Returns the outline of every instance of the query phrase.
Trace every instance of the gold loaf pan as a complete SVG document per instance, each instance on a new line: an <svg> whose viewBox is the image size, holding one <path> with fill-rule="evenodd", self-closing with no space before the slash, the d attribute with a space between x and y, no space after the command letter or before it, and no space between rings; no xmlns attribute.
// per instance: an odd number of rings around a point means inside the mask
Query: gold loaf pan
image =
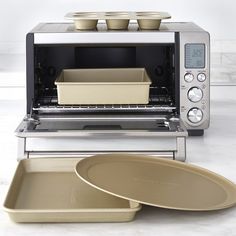
<svg viewBox="0 0 236 236"><path fill-rule="evenodd" d="M20 161L5 201L4 208L14 222L120 222L131 221L134 217L137 211L140 210L140 204L112 196L94 188L85 183L76 176L74 169L79 160L75 158L71 159L50 158L48 159L27 159Z"/></svg>
<svg viewBox="0 0 236 236"><path fill-rule="evenodd" d="M75 105L88 104L86 105L94 104L98 105L109 104L147 104L149 101L149 89L151 81L145 69L143 68L119 68L117 69L69 69L63 70L59 77L56 79L55 84L57 85L58 103L62 105Z"/></svg>

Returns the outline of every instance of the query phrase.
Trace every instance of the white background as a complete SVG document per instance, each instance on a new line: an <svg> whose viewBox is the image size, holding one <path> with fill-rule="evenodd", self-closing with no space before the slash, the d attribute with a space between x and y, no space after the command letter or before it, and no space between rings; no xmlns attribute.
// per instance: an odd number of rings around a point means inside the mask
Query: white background
<svg viewBox="0 0 236 236"><path fill-rule="evenodd" d="M218 85L222 84L225 86L211 86L211 126L205 133L205 137L187 137L187 162L203 167L220 174L236 183L236 174L235 170L236 162L235 154L236 138L236 86L228 86L236 83L236 0L129 0L0 0L0 128L1 132L0 139L0 204L1 208L14 173L17 162L17 140L13 132L25 114L25 57L24 52L25 34L39 22L54 21L64 21L63 17L68 11L131 10L151 10L166 11L170 13L173 21L194 21L211 33L212 40L211 57L211 80ZM138 213L134 222L118 224L15 224L9 220L7 214L0 210L0 235L9 236L26 236L30 235L37 236L48 236L55 235L59 236L84 235L96 236L107 235L115 236L119 235L126 236L134 235L143 236L163 235L200 236L236 236L236 228L235 224L236 214L236 207L224 211L208 212L190 212L174 211L151 207L145 207ZM18 55L14 53L23 53Z"/></svg>
<svg viewBox="0 0 236 236"><path fill-rule="evenodd" d="M149 10L166 11L170 13L173 21L194 21L212 34L213 50L220 51L225 49L221 46L223 40L227 45L232 45L231 41L236 41L236 22L235 18L236 10L236 0L161 0L121 0L117 1L113 0L6 0L0 0L0 14L1 18L0 25L0 53L24 53L24 48L25 34L39 22L52 21L64 21L64 16L67 12L74 11L96 11L119 10L130 10L134 11L145 10ZM232 50L232 46L228 49Z"/></svg>

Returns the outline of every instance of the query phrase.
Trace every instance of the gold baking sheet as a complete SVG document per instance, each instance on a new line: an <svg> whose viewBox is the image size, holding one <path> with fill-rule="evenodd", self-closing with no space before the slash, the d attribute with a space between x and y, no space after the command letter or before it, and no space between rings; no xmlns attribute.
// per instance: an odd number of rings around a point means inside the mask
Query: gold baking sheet
<svg viewBox="0 0 236 236"><path fill-rule="evenodd" d="M4 205L5 210L13 221L18 222L118 222L129 221L133 219L136 213L140 208L139 204L122 199L103 192L92 187L85 183L77 177L74 171L75 166L79 159L48 158L50 159L28 159L20 161L18 166L7 196Z"/></svg>
<svg viewBox="0 0 236 236"><path fill-rule="evenodd" d="M160 207L172 209L192 211L205 211L216 210L230 207L236 204L236 185L223 177L207 170L196 166L176 161L146 156L140 156L120 154L115 154L111 155L99 155L87 158L78 163L76 167L76 171L79 177L87 183L96 188L108 193L130 200L136 201L145 204Z"/></svg>

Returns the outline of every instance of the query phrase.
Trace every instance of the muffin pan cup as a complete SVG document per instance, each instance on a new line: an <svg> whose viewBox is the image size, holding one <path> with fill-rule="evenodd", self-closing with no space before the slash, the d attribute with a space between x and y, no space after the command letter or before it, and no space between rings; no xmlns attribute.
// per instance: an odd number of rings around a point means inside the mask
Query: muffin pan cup
<svg viewBox="0 0 236 236"><path fill-rule="evenodd" d="M161 20L147 19L141 19L137 20L139 27L142 30L154 30L154 29L158 30L160 28Z"/></svg>
<svg viewBox="0 0 236 236"><path fill-rule="evenodd" d="M98 23L98 19L96 19L97 15L96 13L92 12L76 12L74 13L73 13L75 28L78 30L92 30L96 29L97 23Z"/></svg>
<svg viewBox="0 0 236 236"><path fill-rule="evenodd" d="M162 16L158 13L152 12L137 12L136 15L141 18L138 18L137 21L140 29L145 30L153 30L157 29L157 31L160 27L161 21L160 17Z"/></svg>
<svg viewBox="0 0 236 236"><path fill-rule="evenodd" d="M86 19L88 20L81 19L79 20L75 20L74 22L75 24L75 28L79 30L92 30L96 29L96 28L98 21L99 20Z"/></svg>
<svg viewBox="0 0 236 236"><path fill-rule="evenodd" d="M128 28L129 22L129 14L125 12L109 12L105 13L105 16L110 18L106 19L107 28L111 30L126 30Z"/></svg>
<svg viewBox="0 0 236 236"><path fill-rule="evenodd" d="M106 19L107 28L111 30L124 30L128 29L129 21L128 19L108 19L107 21Z"/></svg>

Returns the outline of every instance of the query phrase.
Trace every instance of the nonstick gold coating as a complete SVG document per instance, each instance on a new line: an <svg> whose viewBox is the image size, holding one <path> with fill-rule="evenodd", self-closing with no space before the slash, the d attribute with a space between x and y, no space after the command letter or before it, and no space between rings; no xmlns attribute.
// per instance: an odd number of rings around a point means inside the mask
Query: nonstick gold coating
<svg viewBox="0 0 236 236"><path fill-rule="evenodd" d="M138 20L139 28L141 29L158 30L160 26L162 20L172 18L169 14L165 12L152 12L148 11L140 12L124 12L120 11L116 12L114 11L112 12L73 12L66 14L65 18L69 20L73 20L75 23L75 28L81 30L90 30L95 29L98 21L101 20L106 20L107 28L110 30L128 30L129 20Z"/></svg>
<svg viewBox="0 0 236 236"><path fill-rule="evenodd" d="M151 19L141 19L137 20L139 27L142 30L158 30L160 28L161 20Z"/></svg>
<svg viewBox="0 0 236 236"><path fill-rule="evenodd" d="M77 12L73 13L75 28L78 30L94 30L96 28L98 21L97 17L97 13L95 12Z"/></svg>
<svg viewBox="0 0 236 236"><path fill-rule="evenodd" d="M64 69L55 82L57 86L58 100L59 104L131 104L147 104L149 101L149 89L151 81L145 69L145 68L110 68L106 69Z"/></svg>
<svg viewBox="0 0 236 236"><path fill-rule="evenodd" d="M21 160L18 166L7 196L4 205L5 210L13 221L18 222L120 222L129 221L133 219L137 211L140 210L140 204L116 197L98 190L81 181L76 175L74 171L75 166L80 159L76 158L46 158L42 159L29 159Z"/></svg>
<svg viewBox="0 0 236 236"><path fill-rule="evenodd" d="M79 19L74 21L75 24L75 28L78 30L94 30L96 28L98 21L99 20L93 19Z"/></svg>
<svg viewBox="0 0 236 236"><path fill-rule="evenodd" d="M107 28L111 30L126 30L128 27L129 23L129 19L108 19L107 21L106 19Z"/></svg>
<svg viewBox="0 0 236 236"><path fill-rule="evenodd" d="M80 19L96 19L100 20L115 19L128 19L132 20L143 19L158 19L160 20L167 19L171 18L170 14L166 12L151 12L147 11L141 12L126 12L120 11L116 12L114 11L112 12L72 12L68 13L65 15L65 19L71 20Z"/></svg>
<svg viewBox="0 0 236 236"><path fill-rule="evenodd" d="M223 177L207 170L196 166L180 162L147 156L112 154L114 155L99 155L87 158L78 163L76 167L76 172L79 177L87 183L96 188L108 193L127 199L136 201L144 204L171 209L194 211L204 211L217 210L230 207L236 204L236 185Z"/></svg>

